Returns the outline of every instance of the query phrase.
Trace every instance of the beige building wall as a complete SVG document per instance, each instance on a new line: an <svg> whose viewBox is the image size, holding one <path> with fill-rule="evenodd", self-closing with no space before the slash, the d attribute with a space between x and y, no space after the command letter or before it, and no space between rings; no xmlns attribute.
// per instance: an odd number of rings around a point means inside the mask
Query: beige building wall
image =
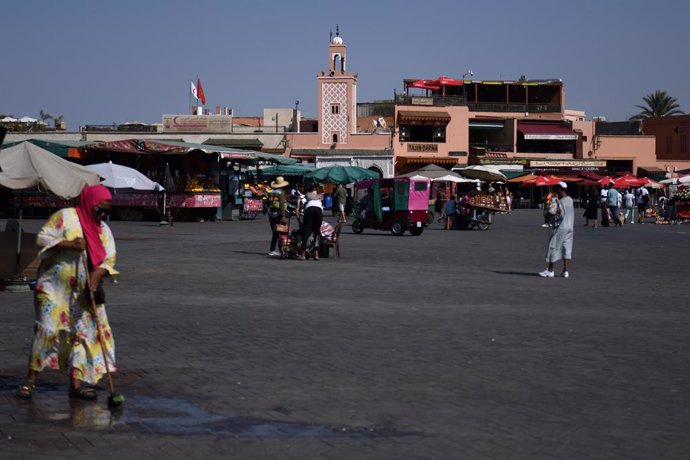
<svg viewBox="0 0 690 460"><path fill-rule="evenodd" d="M382 150L391 147L391 133L362 134L350 134L347 144L335 144L333 149L328 146L324 147L321 141L320 133L286 133L289 149L313 149L334 150Z"/></svg>
<svg viewBox="0 0 690 460"><path fill-rule="evenodd" d="M627 136L616 135L616 136L603 136L597 136L594 142L596 147L593 151L592 159L619 160L628 160L632 161L633 169L632 173L636 173L638 167L651 166L655 166L657 162L655 155L655 136L641 136L637 135Z"/></svg>

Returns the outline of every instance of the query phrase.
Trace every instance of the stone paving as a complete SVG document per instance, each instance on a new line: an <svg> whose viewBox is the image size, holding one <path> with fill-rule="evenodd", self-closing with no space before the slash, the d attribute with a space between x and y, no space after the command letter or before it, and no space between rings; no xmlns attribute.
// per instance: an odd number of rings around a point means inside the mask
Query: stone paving
<svg viewBox="0 0 690 460"><path fill-rule="evenodd" d="M269 228L265 220L213 223L179 223L170 228L144 222L112 222L119 252L120 285L108 287L108 311L115 335L120 371L114 376L117 389L127 397L121 413L107 411L104 382L96 404L69 402L65 375L45 371L32 402L17 401L12 394L24 370L31 338L32 304L30 294L0 293L0 454L2 458L215 458L306 459L593 458L690 459L690 319L687 296L690 231L689 226L628 225L623 228L585 228L578 212L571 278L542 279L535 274L542 269L546 236L538 210L522 210L499 216L490 231L444 231L437 222L417 238L367 230L361 236L343 231L340 257L309 261L268 259ZM42 221L27 221L26 230L36 230Z"/></svg>

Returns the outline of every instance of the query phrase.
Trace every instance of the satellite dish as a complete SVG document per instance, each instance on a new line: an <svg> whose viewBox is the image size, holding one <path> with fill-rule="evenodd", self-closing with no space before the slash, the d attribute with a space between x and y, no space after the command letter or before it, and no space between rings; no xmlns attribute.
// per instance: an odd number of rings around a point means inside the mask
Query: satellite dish
<svg viewBox="0 0 690 460"><path fill-rule="evenodd" d="M378 124L380 127L385 129L387 126L385 119L383 117L379 117L378 122Z"/></svg>

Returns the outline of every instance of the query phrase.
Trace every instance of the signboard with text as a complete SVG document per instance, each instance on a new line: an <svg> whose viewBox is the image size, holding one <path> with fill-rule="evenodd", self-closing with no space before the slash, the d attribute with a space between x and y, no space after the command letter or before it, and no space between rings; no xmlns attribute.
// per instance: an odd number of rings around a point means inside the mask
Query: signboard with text
<svg viewBox="0 0 690 460"><path fill-rule="evenodd" d="M420 152L418 153L427 152L437 152L438 150L438 145L436 144L408 144L407 147L407 151L410 152Z"/></svg>
<svg viewBox="0 0 690 460"><path fill-rule="evenodd" d="M232 131L233 117L228 115L163 115L163 121L162 132L218 132L226 133Z"/></svg>

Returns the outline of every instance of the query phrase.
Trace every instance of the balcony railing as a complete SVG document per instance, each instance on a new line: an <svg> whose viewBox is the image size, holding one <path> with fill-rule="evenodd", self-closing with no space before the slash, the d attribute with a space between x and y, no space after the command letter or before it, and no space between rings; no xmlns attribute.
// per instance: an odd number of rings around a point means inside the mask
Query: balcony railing
<svg viewBox="0 0 690 460"><path fill-rule="evenodd" d="M398 105L409 105L432 106L463 106L467 105L466 97L462 96L444 96L440 95L426 96L417 96L402 94L396 94L395 99L395 103Z"/></svg>
<svg viewBox="0 0 690 460"><path fill-rule="evenodd" d="M466 96L444 96L440 95L424 96L418 96L402 94L395 94L395 105L430 106L468 106L470 111L481 112L522 112L545 113L557 113L561 111L561 105L557 103L530 103L526 104L495 102L468 102Z"/></svg>
<svg viewBox="0 0 690 460"><path fill-rule="evenodd" d="M481 112L530 112L537 113L560 112L561 108L560 104L538 104L534 103L524 104L477 102L468 102L467 105L470 111Z"/></svg>
<svg viewBox="0 0 690 460"><path fill-rule="evenodd" d="M487 152L513 152L513 146L510 144L502 144L494 143L496 144L488 143L483 143L469 143L470 148L483 149Z"/></svg>

